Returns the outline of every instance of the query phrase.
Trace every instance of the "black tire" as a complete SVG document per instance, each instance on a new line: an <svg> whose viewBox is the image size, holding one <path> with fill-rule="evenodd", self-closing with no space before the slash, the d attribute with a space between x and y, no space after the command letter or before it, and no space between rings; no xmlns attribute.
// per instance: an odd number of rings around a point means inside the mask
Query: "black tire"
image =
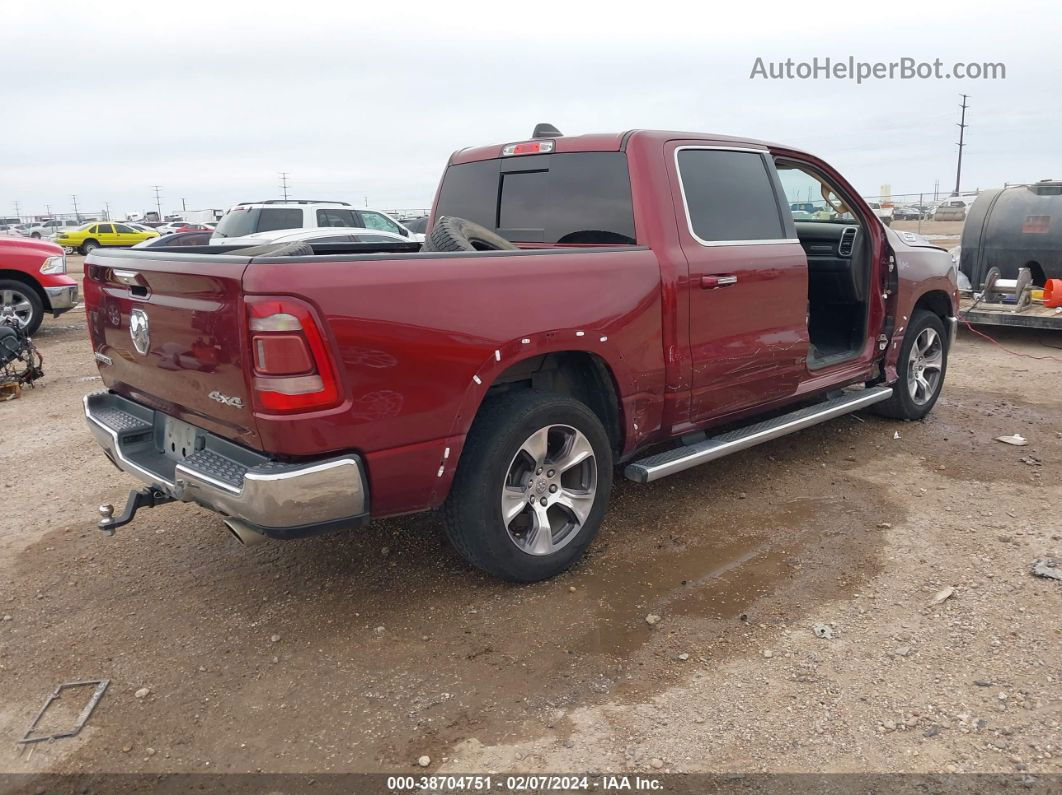
<svg viewBox="0 0 1062 795"><path fill-rule="evenodd" d="M42 235L38 232L32 232L30 236L35 239L40 239Z"/></svg>
<svg viewBox="0 0 1062 795"><path fill-rule="evenodd" d="M25 329L26 333L31 336L37 331L43 321L44 313L43 303L35 289L21 281L8 279L0 280L0 307L6 299L5 295L8 291L21 296L30 306L30 313Z"/></svg>
<svg viewBox="0 0 1062 795"><path fill-rule="evenodd" d="M88 239L83 242L79 249L80 253L85 256L95 249L100 247L98 241L92 239Z"/></svg>
<svg viewBox="0 0 1062 795"><path fill-rule="evenodd" d="M517 246L482 226L462 218L443 216L436 220L431 233L425 241L421 250L425 252L445 252L503 250L515 250Z"/></svg>
<svg viewBox="0 0 1062 795"><path fill-rule="evenodd" d="M876 412L887 417L906 420L920 420L929 414L939 397L946 376L949 341L943 322L939 316L926 310L918 310L911 316L911 321L905 333L897 365L898 379L893 385L893 394L890 399L874 406ZM941 359L939 379L928 399L920 403L916 401L909 387L909 375L917 357L912 355L917 338L927 329L931 329L937 333L941 346Z"/></svg>
<svg viewBox="0 0 1062 795"><path fill-rule="evenodd" d="M468 436L449 497L443 511L447 536L459 553L471 564L491 574L513 582L532 582L547 579L565 571L581 556L596 534L604 515L612 487L613 469L611 446L606 431L597 416L584 404L566 396L532 390L521 390L490 399L482 407ZM502 517L501 496L511 465L522 445L537 431L555 425L568 426L582 434L593 449L596 467L596 490L587 518L564 545L547 554L532 554L520 548L509 532Z"/></svg>

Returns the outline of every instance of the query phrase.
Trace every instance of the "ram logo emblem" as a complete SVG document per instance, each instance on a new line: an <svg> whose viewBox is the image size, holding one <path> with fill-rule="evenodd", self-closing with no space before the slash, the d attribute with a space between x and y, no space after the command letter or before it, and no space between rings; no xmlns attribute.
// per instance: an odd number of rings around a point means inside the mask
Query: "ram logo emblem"
<svg viewBox="0 0 1062 795"><path fill-rule="evenodd" d="M147 355L150 345L149 322L148 317L145 311L135 307L130 313L129 328L130 335L135 348L141 355Z"/></svg>

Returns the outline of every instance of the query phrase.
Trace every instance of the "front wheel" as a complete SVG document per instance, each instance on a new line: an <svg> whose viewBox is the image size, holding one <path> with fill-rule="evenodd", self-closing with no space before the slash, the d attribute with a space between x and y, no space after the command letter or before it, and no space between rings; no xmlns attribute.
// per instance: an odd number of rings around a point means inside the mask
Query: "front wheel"
<svg viewBox="0 0 1062 795"><path fill-rule="evenodd" d="M80 247L80 253L86 256L99 247L98 241L93 240L86 240Z"/></svg>
<svg viewBox="0 0 1062 795"><path fill-rule="evenodd" d="M875 406L877 412L885 416L908 420L922 419L931 411L939 396L946 374L948 351L948 340L942 320L936 314L923 310L918 310L912 315L911 322L905 334L897 365L898 379L893 385L893 396L888 400Z"/></svg>
<svg viewBox="0 0 1062 795"><path fill-rule="evenodd" d="M597 416L584 404L565 396L526 389L488 400L475 420L464 448L453 487L444 511L447 536L461 555L475 566L509 581L530 582L550 578L568 569L584 552L601 524L612 487L613 465L608 435Z"/></svg>
<svg viewBox="0 0 1062 795"><path fill-rule="evenodd" d="M13 280L0 280L0 316L13 317L27 335L33 335L42 323L44 312L42 301L35 291L27 285L21 282Z"/></svg>

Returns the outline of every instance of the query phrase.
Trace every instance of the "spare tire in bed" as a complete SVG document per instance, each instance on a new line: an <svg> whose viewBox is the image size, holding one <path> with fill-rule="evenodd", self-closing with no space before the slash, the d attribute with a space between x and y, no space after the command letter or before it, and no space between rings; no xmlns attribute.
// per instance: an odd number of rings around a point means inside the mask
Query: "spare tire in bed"
<svg viewBox="0 0 1062 795"><path fill-rule="evenodd" d="M483 226L462 218L443 216L436 220L434 227L422 247L421 252L448 252L502 250L514 250L518 247Z"/></svg>

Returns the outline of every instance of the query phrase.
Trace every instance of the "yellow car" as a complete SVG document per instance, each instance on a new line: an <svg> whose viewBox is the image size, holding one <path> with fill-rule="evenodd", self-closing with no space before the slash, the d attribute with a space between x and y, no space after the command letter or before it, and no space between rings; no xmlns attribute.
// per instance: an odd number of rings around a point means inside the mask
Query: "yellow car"
<svg viewBox="0 0 1062 795"><path fill-rule="evenodd" d="M109 222L94 222L85 224L74 231L60 231L55 238L56 243L65 248L75 249L84 255L99 247L129 247L160 235L155 231L142 231L126 224Z"/></svg>

